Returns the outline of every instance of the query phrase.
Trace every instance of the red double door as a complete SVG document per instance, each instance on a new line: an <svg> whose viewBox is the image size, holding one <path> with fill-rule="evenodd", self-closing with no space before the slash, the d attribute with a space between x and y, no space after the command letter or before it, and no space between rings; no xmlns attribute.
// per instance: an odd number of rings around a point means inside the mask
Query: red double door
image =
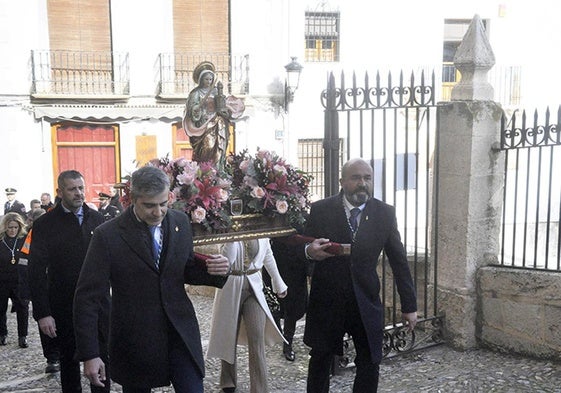
<svg viewBox="0 0 561 393"><path fill-rule="evenodd" d="M109 188L116 183L121 181L120 174L119 130L118 125L63 124L54 124L53 129L53 167L55 184L53 189L56 189L56 180L60 172L71 169L77 170L84 176L86 185L86 201L97 203L99 192L109 192Z"/></svg>

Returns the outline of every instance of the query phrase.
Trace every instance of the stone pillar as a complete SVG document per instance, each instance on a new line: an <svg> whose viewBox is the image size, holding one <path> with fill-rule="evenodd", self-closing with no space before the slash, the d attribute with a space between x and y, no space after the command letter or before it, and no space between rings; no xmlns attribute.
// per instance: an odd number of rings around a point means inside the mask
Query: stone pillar
<svg viewBox="0 0 561 393"><path fill-rule="evenodd" d="M443 104L438 110L439 134L437 163L438 169L435 193L437 200L437 217L438 309L445 317L445 339L451 345L459 349L475 348L477 331L476 326L476 272L478 268L497 260L501 217L504 161L503 155L493 150L492 146L500 140L500 121L502 110L499 105L493 102L493 89L487 81L487 73L494 64L494 56L480 19L476 14L455 56L455 64L462 74L462 80L452 91L452 102Z"/></svg>

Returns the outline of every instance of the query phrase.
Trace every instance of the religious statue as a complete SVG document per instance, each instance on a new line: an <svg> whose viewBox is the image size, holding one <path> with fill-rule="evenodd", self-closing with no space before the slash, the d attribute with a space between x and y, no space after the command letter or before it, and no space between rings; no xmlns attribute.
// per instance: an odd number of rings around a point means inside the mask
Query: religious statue
<svg viewBox="0 0 561 393"><path fill-rule="evenodd" d="M193 74L193 79L198 85L189 94L186 104L183 122L183 127L189 137L193 150L193 160L199 162L212 162L220 169L224 168L228 143L230 123L241 116L245 108L243 101L237 97L231 96L225 97L223 93L223 86L221 82L216 83L215 67L211 62L205 61L195 67Z"/></svg>

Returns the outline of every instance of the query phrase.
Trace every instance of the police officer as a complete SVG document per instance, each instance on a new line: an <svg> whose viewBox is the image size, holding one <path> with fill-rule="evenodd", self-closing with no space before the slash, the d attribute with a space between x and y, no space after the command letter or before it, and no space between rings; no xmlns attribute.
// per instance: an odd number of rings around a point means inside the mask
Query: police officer
<svg viewBox="0 0 561 393"><path fill-rule="evenodd" d="M26 220L26 208L24 204L16 200L15 198L17 191L15 188L6 188L5 190L7 201L4 207L4 215L10 212L14 212L19 213Z"/></svg>
<svg viewBox="0 0 561 393"><path fill-rule="evenodd" d="M103 215L106 221L107 221L119 215L122 212L118 208L110 204L111 199L111 195L101 192L98 194L100 203L98 211Z"/></svg>

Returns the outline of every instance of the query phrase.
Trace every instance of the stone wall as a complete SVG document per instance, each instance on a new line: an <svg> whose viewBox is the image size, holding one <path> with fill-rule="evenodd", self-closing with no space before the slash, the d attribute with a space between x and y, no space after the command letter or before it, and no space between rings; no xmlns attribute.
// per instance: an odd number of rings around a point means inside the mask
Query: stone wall
<svg viewBox="0 0 561 393"><path fill-rule="evenodd" d="M527 356L561 360L561 274L554 272L516 269L497 267L483 267L478 270L477 277L477 338L480 344L493 349L521 354Z"/></svg>

